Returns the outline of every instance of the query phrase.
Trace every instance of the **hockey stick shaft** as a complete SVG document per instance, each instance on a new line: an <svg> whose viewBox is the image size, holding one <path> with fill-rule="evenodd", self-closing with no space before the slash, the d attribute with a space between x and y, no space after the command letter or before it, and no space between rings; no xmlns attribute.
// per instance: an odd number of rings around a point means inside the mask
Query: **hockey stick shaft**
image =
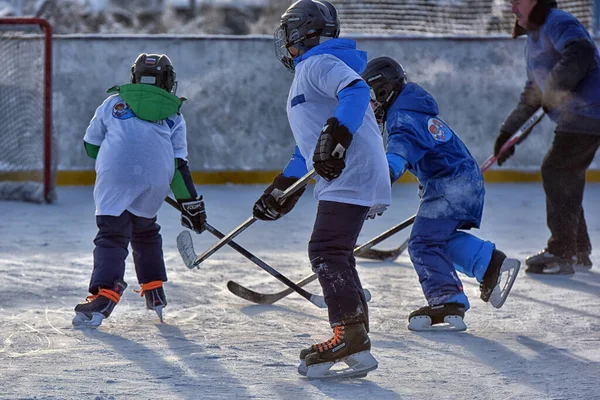
<svg viewBox="0 0 600 400"><path fill-rule="evenodd" d="M409 226L413 224L416 217L414 214L413 216L386 231L362 245L355 249L353 253L357 256L360 256L360 254L370 249L374 246L385 240L390 237Z"/></svg>
<svg viewBox="0 0 600 400"><path fill-rule="evenodd" d="M327 306L322 296L312 294L306 291L266 263L232 240L230 240L225 243L237 251L245 257L267 272L290 288L291 290L296 292L319 308L326 308ZM225 235L209 224L205 222L204 227L205 225L206 230L221 240ZM165 200L169 205L180 211L182 211L178 203L170 197L167 196Z"/></svg>
<svg viewBox="0 0 600 400"><path fill-rule="evenodd" d="M545 113L541 107L511 136L511 137L501 148L498 155L492 155L480 166L482 173L487 171L498 159L501 155L513 146L529 131L541 120ZM414 222L416 215L415 215L387 231L355 250L355 255L360 257L364 256L366 251L370 249L377 244L390 237L394 234L409 226ZM406 249L408 244L408 239L395 250ZM377 250L373 250L370 256L374 256ZM381 258L379 257L366 257L369 258ZM394 250L390 250L389 252L394 252ZM409 221L408 225L405 224Z"/></svg>
<svg viewBox="0 0 600 400"><path fill-rule="evenodd" d="M245 230L257 220L253 215L229 233L221 238L218 242L198 256L194 264L197 266L225 245L234 238ZM278 201L284 200L308 184L308 182L317 174L313 169L284 191Z"/></svg>

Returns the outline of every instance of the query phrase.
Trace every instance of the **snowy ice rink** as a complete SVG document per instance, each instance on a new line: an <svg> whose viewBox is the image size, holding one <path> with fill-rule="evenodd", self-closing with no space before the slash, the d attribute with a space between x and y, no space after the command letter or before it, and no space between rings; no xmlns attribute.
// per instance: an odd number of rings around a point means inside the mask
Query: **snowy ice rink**
<svg viewBox="0 0 600 400"><path fill-rule="evenodd" d="M15 202L0 202L0 399L322 399L600 399L600 212L600 185L594 183L586 188L585 201L588 226L595 251L592 272L579 272L573 277L532 278L521 271L510 297L500 311L479 300L478 283L466 277L463 281L473 307L464 318L469 330L462 333L412 333L406 329L408 313L425 303L416 275L406 254L391 263L359 260L358 267L364 286L374 294L370 307L373 352L380 366L365 379L321 382L307 380L296 373L299 349L331 336L325 312L295 294L271 306L253 305L230 294L225 285L231 279L262 292L277 292L285 286L228 247L218 252L196 270L186 270L175 247L175 239L180 230L178 214L165 204L159 215L169 276L165 289L170 303L165 310L165 324L160 324L155 314L145 310L143 299L132 290L138 287L130 258L126 275L129 288L110 318L95 332L72 329L73 306L85 298L92 265L93 239L96 231L91 187L58 188L59 203L45 206ZM522 259L544 247L548 234L545 222L545 205L541 183L488 185L483 227L477 234L496 243L507 255ZM291 214L276 222L255 224L237 238L238 242L295 281L311 273L305 250L314 219L316 203L308 192ZM264 186L200 186L206 200L209 222L225 233L244 221ZM417 198L416 185L399 185L393 188L394 206L376 221L367 221L359 239L362 243L415 213ZM199 253L217 241L209 234L193 235ZM397 247L408 233L402 232L379 246L383 248ZM306 288L320 293L317 282Z"/></svg>

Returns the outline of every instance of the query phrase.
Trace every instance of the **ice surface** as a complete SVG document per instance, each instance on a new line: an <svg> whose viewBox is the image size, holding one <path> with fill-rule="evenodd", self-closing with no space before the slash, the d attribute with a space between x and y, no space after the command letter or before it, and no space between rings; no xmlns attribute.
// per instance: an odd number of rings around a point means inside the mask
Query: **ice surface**
<svg viewBox="0 0 600 400"><path fill-rule="evenodd" d="M406 254L394 262L358 261L362 282L374 295L370 305L372 350L380 366L366 378L339 382L309 382L296 373L300 348L331 337L325 312L295 294L271 306L253 305L228 293L226 282L232 279L269 294L284 289L282 284L230 249L222 249L204 263L200 270L188 270L178 256L175 239L180 230L178 214L166 204L159 214L169 279L164 287L169 301L162 326L154 312L145 310L144 299L128 289L114 312L97 331L86 332L71 328L74 305L85 298L92 265L93 238L96 231L91 187L61 188L56 205L38 205L16 202L0 202L0 388L0 398L77 399L226 399L237 398L280 399L599 399L600 366L600 257L594 254L592 272L579 272L573 277L532 278L521 272L505 305L499 311L479 300L478 284L469 278L462 279L473 306L464 318L469 328L465 333L412 333L407 330L407 314L425 303L416 275ZM522 259L544 247L547 236L544 199L541 184L488 185L483 225L477 235L493 241L510 256ZM293 212L278 222L256 223L235 240L295 281L310 273L306 250L317 204L307 193ZM210 223L223 232L228 232L249 217L252 205L264 188L260 186L202 186ZM401 185L393 188L394 204L382 217L366 222L359 242L364 242L413 214L417 204L417 186ZM600 244L599 184L586 188L587 222L594 247ZM207 233L193 235L197 251L207 248L217 240ZM402 232L382 244L382 248L397 247L407 235ZM137 284L130 257L125 279L133 289ZM319 293L317 282L306 288Z"/></svg>

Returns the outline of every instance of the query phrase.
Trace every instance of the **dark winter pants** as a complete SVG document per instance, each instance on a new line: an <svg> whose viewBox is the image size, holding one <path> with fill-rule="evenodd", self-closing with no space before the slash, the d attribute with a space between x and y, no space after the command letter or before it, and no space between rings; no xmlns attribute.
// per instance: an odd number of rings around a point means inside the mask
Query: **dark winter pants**
<svg viewBox="0 0 600 400"><path fill-rule="evenodd" d="M541 169L544 190L546 195L547 219L547 224L551 234L547 247L549 252L555 255L563 257L573 257L577 252L584 253L591 253L591 247L584 216L582 204L585 184L585 173L591 163L600 144L600 136L569 133L556 133L551 147L544 159Z"/></svg>
<svg viewBox="0 0 600 400"><path fill-rule="evenodd" d="M94 267L89 288L90 293L97 294L99 287L112 287L116 279L123 279L125 271L125 260L128 254L128 245L131 244L137 277L140 284L158 280L163 281L167 280L162 248L162 238L159 232L161 227L156 223L156 217L150 219L136 216L125 210L119 217L109 216L97 216L96 220L99 230L94 240L96 246L94 252Z"/></svg>
<svg viewBox="0 0 600 400"><path fill-rule="evenodd" d="M309 244L309 255L313 270L318 276L328 308L329 319L332 326L345 325L359 322L363 322L368 331L368 307L357 271L353 251L368 211L370 207L327 201L319 201L315 224Z"/></svg>

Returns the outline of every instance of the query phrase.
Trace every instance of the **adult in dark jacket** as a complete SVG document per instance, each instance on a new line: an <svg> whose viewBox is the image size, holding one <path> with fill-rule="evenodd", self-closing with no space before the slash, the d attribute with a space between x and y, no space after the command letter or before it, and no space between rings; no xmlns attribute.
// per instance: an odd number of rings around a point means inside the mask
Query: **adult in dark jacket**
<svg viewBox="0 0 600 400"><path fill-rule="evenodd" d="M572 15L556 8L556 0L511 0L512 10L516 17L513 39L526 33L527 37L525 52L527 71L527 80L518 105L503 123L493 151L497 155L502 146L518 128L526 120L541 106L556 125L554 140L542 163L541 170L543 185L546 196L547 223L551 236L545 249L526 260L527 272L537 274L573 274L575 266L591 268L591 245L585 221L582 203L585 184L585 173L591 163L600 144L600 69L598 65L600 56L593 40L583 25ZM498 158L498 165L502 165L514 152L514 147Z"/></svg>

